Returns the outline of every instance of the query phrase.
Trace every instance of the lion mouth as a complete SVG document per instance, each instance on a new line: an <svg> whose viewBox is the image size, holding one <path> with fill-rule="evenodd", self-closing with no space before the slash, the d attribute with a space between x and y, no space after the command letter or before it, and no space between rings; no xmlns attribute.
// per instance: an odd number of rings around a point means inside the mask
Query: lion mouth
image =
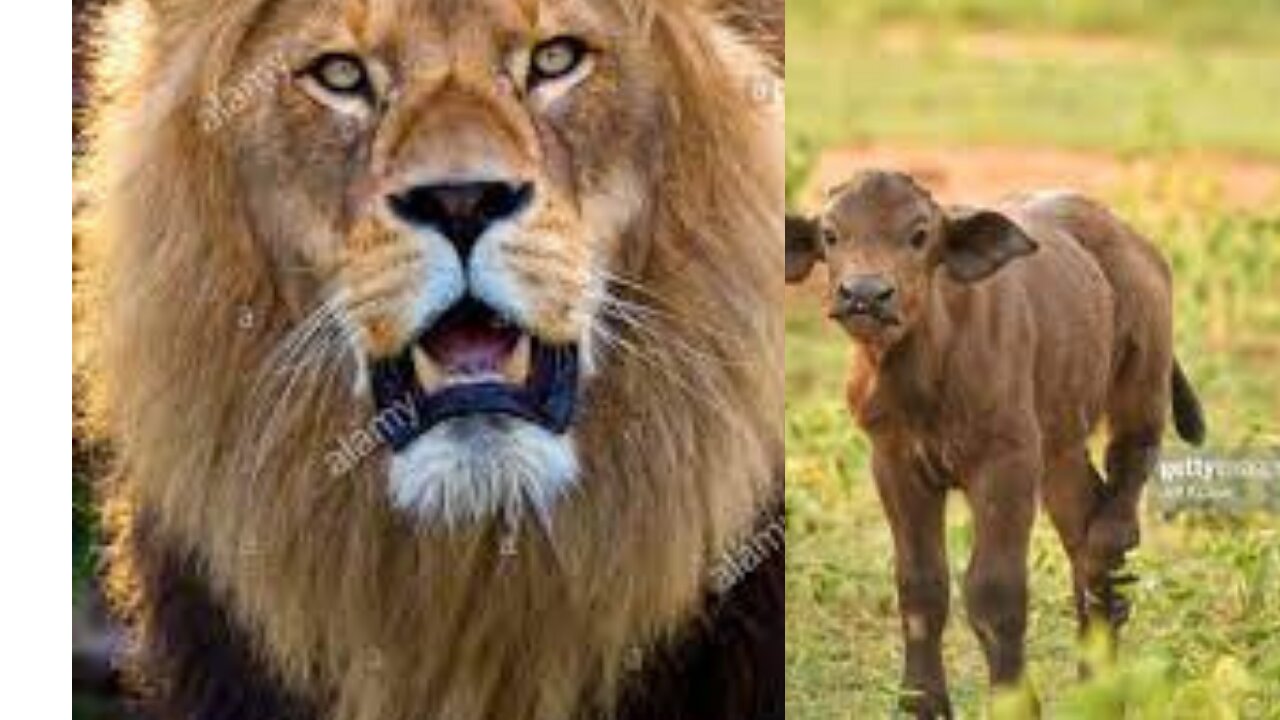
<svg viewBox="0 0 1280 720"><path fill-rule="evenodd" d="M578 354L576 345L548 344L477 299L469 297L460 301L422 331L399 355L375 360L371 366L373 396L380 416L411 404L413 413L397 413L397 417L412 416L413 422L376 423L384 439L397 453L439 423L462 415L495 414L514 416L560 434L571 425L577 400Z"/></svg>

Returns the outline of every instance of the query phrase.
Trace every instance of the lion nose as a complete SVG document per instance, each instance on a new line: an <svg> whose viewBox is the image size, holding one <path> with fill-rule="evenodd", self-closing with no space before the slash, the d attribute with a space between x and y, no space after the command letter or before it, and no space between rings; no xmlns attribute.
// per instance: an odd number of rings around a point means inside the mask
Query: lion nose
<svg viewBox="0 0 1280 720"><path fill-rule="evenodd" d="M433 229L443 235L455 246L465 260L476 242L493 223L514 217L531 202L534 186L527 182L478 181L418 185L390 196L389 203L394 213L408 223Z"/></svg>

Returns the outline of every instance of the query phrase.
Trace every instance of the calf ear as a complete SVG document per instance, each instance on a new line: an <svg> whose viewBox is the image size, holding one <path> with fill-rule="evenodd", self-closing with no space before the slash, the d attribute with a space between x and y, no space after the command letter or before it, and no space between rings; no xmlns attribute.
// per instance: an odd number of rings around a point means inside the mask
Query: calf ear
<svg viewBox="0 0 1280 720"><path fill-rule="evenodd" d="M786 282L790 284L799 283L805 279L821 256L818 224L810 219L787 214L785 221L785 266Z"/></svg>
<svg viewBox="0 0 1280 720"><path fill-rule="evenodd" d="M951 211L947 218L942 260L953 279L963 282L975 282L990 276L1014 258L1034 253L1039 246L1027 234L1005 215L995 211L966 208Z"/></svg>

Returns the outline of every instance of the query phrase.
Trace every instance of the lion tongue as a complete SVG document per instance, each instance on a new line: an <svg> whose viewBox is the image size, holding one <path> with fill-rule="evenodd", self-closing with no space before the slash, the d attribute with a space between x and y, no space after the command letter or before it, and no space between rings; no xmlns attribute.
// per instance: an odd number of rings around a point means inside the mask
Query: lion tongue
<svg viewBox="0 0 1280 720"><path fill-rule="evenodd" d="M521 333L513 327L496 321L496 317L489 313L468 309L447 315L422 339L423 347L448 375L489 375L500 374L519 342Z"/></svg>

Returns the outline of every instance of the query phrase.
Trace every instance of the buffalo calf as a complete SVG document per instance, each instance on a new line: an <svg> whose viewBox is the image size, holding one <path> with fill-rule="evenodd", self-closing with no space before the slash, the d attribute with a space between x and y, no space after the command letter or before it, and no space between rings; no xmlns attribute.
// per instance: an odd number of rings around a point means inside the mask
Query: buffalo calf
<svg viewBox="0 0 1280 720"><path fill-rule="evenodd" d="M896 577L905 647L904 706L918 717L951 716L940 645L950 597L944 534L944 504L948 489L962 491L973 514L975 541L963 584L966 612L985 654L992 684L1013 685L1022 677L1027 608L1027 552L1035 512L1042 501L1071 560L1077 616L1082 629L1093 619L1116 629L1128 616L1128 606L1116 587L1133 578L1119 572L1127 554L1139 541L1138 503L1143 484L1155 464L1170 405L1178 434L1195 444L1203 441L1204 427L1199 403L1173 355L1170 269L1154 246L1099 204L1071 193L1038 193L1013 197L991 208L941 207L907 175L873 170L832 191L820 217L787 219L786 281L799 283L821 260L828 270L828 313L854 340L853 365L846 389L850 410L872 442L872 472L894 539ZM1087 439L1105 418L1108 431L1104 478L1090 461Z"/></svg>

